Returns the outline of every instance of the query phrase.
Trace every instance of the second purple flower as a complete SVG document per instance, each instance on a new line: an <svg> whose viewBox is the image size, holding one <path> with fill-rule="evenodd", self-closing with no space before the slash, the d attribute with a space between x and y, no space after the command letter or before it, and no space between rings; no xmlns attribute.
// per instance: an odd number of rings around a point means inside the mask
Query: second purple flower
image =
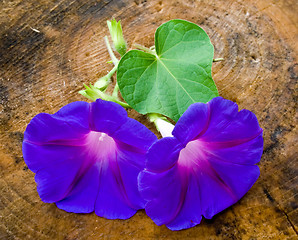
<svg viewBox="0 0 298 240"><path fill-rule="evenodd" d="M176 124L171 136L162 139L153 144L147 154L146 169L139 174L139 189L142 195L147 201L145 208L147 214L158 225L165 225L172 230L179 230L192 227L200 223L202 216L209 219L221 211L235 203L250 189L257 179L260 173L259 168L255 164L259 162L263 149L262 131L254 114L247 110L238 111L237 104L218 96L206 104L202 103L196 103L190 106Z"/></svg>

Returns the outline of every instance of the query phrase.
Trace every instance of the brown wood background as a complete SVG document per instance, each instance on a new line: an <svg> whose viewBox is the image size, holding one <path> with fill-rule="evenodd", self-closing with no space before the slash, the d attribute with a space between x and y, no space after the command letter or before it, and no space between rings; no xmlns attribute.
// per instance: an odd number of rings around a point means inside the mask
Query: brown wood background
<svg viewBox="0 0 298 240"><path fill-rule="evenodd" d="M298 14L298 2L294 0L283 1L269 0L251 0L247 1L219 0L200 1L190 0L101 0L80 1L70 0L0 0L0 185L0 239L188 239L298 239L297 188L297 92ZM109 33L105 22L113 17L121 21L128 44L139 43L149 47L154 44L154 32L160 24L174 18L186 19L200 25L207 31L215 48L215 57L224 57L225 61L214 64L213 75L221 96L237 102L241 108L247 108L256 114L264 131L264 153L260 162L261 176L249 192L238 203L217 215L211 220L203 220L201 224L191 229L173 233L164 226L158 228L142 210L129 220L108 220L98 217L94 214L78 214L68 213L58 209L54 204L44 204L38 197L33 173L26 167L22 157L21 147L23 135L26 126L33 117L40 112L54 113L61 107L70 102L85 99L76 92L83 88L83 83L93 82L112 67L105 63L110 59L104 45L103 37ZM152 128L143 116L132 112L129 114Z"/></svg>

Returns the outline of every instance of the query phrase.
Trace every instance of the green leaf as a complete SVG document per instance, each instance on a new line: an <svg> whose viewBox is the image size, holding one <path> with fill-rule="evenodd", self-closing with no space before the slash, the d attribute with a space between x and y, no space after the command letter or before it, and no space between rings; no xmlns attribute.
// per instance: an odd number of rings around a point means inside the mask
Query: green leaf
<svg viewBox="0 0 298 240"><path fill-rule="evenodd" d="M199 102L206 102L219 95L211 75L211 68L213 60L214 49L207 34L198 25L182 20L171 20L158 28L155 34L155 46L156 52L149 50L146 53L138 50L132 50L126 53L119 62L117 74L117 79L122 96L129 105L142 114L153 113L159 113L169 117L176 121L192 103Z"/></svg>

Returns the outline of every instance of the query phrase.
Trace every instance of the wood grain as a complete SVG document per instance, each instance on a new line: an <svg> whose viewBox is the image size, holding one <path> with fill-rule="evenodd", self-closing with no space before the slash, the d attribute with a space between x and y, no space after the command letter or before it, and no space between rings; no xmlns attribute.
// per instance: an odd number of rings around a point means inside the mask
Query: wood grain
<svg viewBox="0 0 298 240"><path fill-rule="evenodd" d="M8 1L2 0L0 6L0 190L0 239L199 239L298 239L297 186L298 167L297 162L297 99L298 5L298 1L252 0L247 1L217 0L202 1L188 0L134 0L104 0L100 1L48 0L18 0ZM78 100L86 100L76 92L83 88L83 83L92 83L112 67L107 64L109 57L104 45L103 37L108 34L105 21L113 17L121 20L128 44L138 43L148 46L154 45L154 32L160 24L174 18L186 19L200 25L207 31L215 48L215 57L223 57L225 61L213 64L213 76L222 97L238 102L240 108L249 109L256 114L264 131L264 153L260 162L261 176L252 188L238 203L217 215L211 220L203 220L201 224L191 229L176 232L172 232L164 226L158 228L142 210L128 220L108 220L98 217L94 214L71 214L58 209L55 205L41 202L36 191L34 175L26 166L22 157L21 147L24 130L31 119L40 112L54 113L65 104ZM131 111L130 115L153 129L144 116Z"/></svg>

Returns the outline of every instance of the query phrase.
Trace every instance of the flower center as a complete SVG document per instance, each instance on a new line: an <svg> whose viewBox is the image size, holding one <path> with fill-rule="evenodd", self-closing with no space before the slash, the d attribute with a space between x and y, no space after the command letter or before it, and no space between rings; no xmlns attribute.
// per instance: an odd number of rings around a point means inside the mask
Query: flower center
<svg viewBox="0 0 298 240"><path fill-rule="evenodd" d="M203 150L204 148L203 143L198 140L194 140L194 141L189 142L184 149L181 150L179 156L178 161L178 165L184 167L188 169L194 169L202 165L204 161L205 157L205 153Z"/></svg>
<svg viewBox="0 0 298 240"><path fill-rule="evenodd" d="M94 157L95 161L102 161L106 160L113 159L115 158L116 146L117 148L116 143L114 139L107 134L102 132L98 132L92 131L88 134L86 141L86 145L90 154L91 157Z"/></svg>

